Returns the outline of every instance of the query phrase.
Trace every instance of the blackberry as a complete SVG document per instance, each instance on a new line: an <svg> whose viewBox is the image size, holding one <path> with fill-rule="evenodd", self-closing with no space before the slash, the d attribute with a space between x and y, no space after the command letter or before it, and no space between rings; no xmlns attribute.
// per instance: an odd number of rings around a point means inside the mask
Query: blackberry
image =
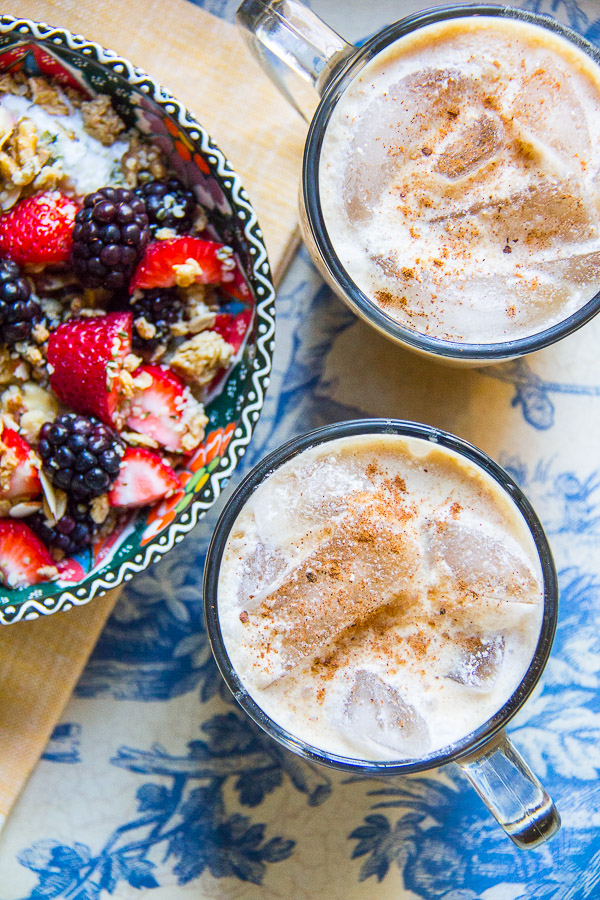
<svg viewBox="0 0 600 900"><path fill-rule="evenodd" d="M44 424L39 433L39 453L43 461L43 470L55 486L65 491L70 498L79 501L98 496L106 492L117 478L124 449L121 440L115 432L96 418L67 413L58 417L51 423Z"/></svg>
<svg viewBox="0 0 600 900"><path fill-rule="evenodd" d="M144 202L148 216L150 227L153 233L158 229L166 227L171 228L179 234L189 232L193 224L197 207L196 201L193 193L189 190L175 177L168 180L150 181L136 189L136 193Z"/></svg>
<svg viewBox="0 0 600 900"><path fill-rule="evenodd" d="M150 238L147 215L144 202L131 191L121 188L106 187L85 196L83 207L76 215L73 233L72 265L82 282L87 286L94 287L103 286L111 290L119 290L127 285L141 255Z"/></svg>
<svg viewBox="0 0 600 900"><path fill-rule="evenodd" d="M11 260L5 259L0 259L0 333L5 343L12 345L30 339L34 322L42 318L41 308L38 302L31 297L31 290L28 280L22 276L19 266Z"/></svg>
<svg viewBox="0 0 600 900"><path fill-rule="evenodd" d="M91 517L89 506L84 502L76 502L70 499L65 513L54 526L50 525L42 512L37 512L27 518L27 523L48 548L63 551L67 556L71 556L90 545L98 526Z"/></svg>
<svg viewBox="0 0 600 900"><path fill-rule="evenodd" d="M170 325L179 319L182 313L182 305L176 288L165 288L142 291L136 291L130 302L133 315L132 343L134 349L142 351L150 351L167 342L170 336ZM148 329L141 320L153 327Z"/></svg>

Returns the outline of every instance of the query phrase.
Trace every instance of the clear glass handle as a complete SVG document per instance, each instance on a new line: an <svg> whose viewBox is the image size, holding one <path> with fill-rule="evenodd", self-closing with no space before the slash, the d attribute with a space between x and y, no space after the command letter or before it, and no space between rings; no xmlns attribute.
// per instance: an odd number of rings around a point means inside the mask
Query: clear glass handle
<svg viewBox="0 0 600 900"><path fill-rule="evenodd" d="M554 835L560 827L560 816L552 800L503 731L474 755L459 759L458 763L489 810L514 843L522 850L535 847Z"/></svg>
<svg viewBox="0 0 600 900"><path fill-rule="evenodd" d="M251 51L288 100L304 118L308 118L307 106L312 114L317 98L312 91L314 99L312 105L305 89L307 82L320 95L334 71L356 52L356 48L348 43L298 0L244 0L237 10L236 21Z"/></svg>

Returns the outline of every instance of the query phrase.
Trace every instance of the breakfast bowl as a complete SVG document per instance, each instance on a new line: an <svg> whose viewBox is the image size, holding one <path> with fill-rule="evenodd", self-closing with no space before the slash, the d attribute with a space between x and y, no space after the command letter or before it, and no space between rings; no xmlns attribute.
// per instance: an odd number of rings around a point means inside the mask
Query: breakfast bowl
<svg viewBox="0 0 600 900"><path fill-rule="evenodd" d="M216 248L223 278L215 287L209 318L229 348L202 389L203 437L195 446L180 447L175 455L151 438L140 441L139 454L162 455L160 462L168 463L177 479L163 497L146 506L124 504L112 529L100 528L90 544L71 554L55 554L56 570L49 579L23 585L11 579L1 561L0 624L9 624L80 606L129 580L181 541L213 504L246 449L262 407L270 373L274 333L274 292L266 250L255 212L236 172L204 129L179 102L145 72L117 54L66 30L4 15L0 19L0 81L10 77L13 84L56 85L59 93L91 108L99 96L107 106L99 120L117 116L129 136L156 150L166 169L165 178L175 179L193 198L204 219L189 241ZM2 512L12 537L29 520ZM150 244L175 245L180 238L167 230L164 235L148 237ZM205 277L196 264L171 291ZM130 312L113 312L109 300L107 309L98 310L104 322ZM3 218L12 215L6 189L0 192ZM138 361L153 370L164 368L161 360L143 358ZM65 360L60 358L48 367L50 382ZM81 373L80 394L87 392L86 373ZM189 270L189 257L181 268ZM40 470L42 485L47 482Z"/></svg>

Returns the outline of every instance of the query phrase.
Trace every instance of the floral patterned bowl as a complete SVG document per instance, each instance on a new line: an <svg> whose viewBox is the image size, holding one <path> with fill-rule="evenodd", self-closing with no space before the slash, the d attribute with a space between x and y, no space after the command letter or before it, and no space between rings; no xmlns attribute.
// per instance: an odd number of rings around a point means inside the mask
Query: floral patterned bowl
<svg viewBox="0 0 600 900"><path fill-rule="evenodd" d="M267 256L255 213L237 174L200 124L191 117L186 108L143 71L115 53L63 29L9 16L0 16L0 72L22 71L29 76L43 74L92 96L98 93L110 94L114 107L126 124L151 137L167 157L170 168L189 186L207 211L214 238L231 245L250 288L252 314L244 344L205 407L209 422L203 444L177 471L182 486L175 495L151 508L138 511L106 538L100 539L87 551L61 564L60 580L14 590L0 589L0 624L8 624L79 606L128 580L183 539L216 500L248 444L261 410L271 367L274 333L274 293ZM232 313L242 312L238 300L225 307Z"/></svg>

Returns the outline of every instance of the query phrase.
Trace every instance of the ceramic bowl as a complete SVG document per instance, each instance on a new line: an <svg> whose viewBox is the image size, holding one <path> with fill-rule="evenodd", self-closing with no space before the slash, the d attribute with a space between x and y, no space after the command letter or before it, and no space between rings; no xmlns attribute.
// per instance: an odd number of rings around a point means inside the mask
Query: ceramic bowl
<svg viewBox="0 0 600 900"><path fill-rule="evenodd" d="M182 486L175 495L151 508L136 510L120 528L61 566L60 580L15 590L0 588L0 625L32 619L84 604L128 580L181 541L215 501L248 445L261 409L270 372L274 335L274 293L267 255L257 218L238 176L202 126L188 112L185 107L143 71L115 53L63 29L8 16L0 16L0 71L19 70L29 75L44 74L93 96L98 93L109 94L117 111L126 123L151 137L167 156L170 167L194 192L207 211L213 238L232 246L250 289L252 314L244 344L205 406L209 420L204 441L177 471ZM234 313L241 311L237 300L225 308Z"/></svg>

